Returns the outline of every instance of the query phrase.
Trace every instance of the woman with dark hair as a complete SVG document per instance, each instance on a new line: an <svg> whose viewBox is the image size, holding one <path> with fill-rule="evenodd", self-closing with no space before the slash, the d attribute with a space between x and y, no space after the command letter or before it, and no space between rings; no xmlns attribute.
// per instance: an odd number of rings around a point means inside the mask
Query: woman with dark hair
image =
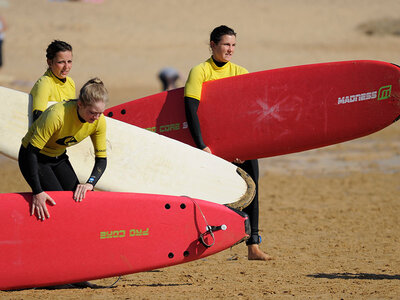
<svg viewBox="0 0 400 300"><path fill-rule="evenodd" d="M201 103L201 98L202 84L207 81L229 77L249 73L246 69L233 63L230 61L234 53L236 44L236 34L234 30L224 25L221 25L212 31L210 37L210 45L212 56L206 61L192 68L186 83L184 92L185 100L185 109L189 128L197 147L211 154L212 150L207 146L202 139L201 128L197 113L198 108ZM243 210L249 215L251 227L251 235L246 243L248 247L248 260L269 260L272 258L259 248L260 239L258 225L259 216L258 195L258 185L259 169L257 160L242 161L237 159L233 162L248 173L252 178L256 185L256 194L251 204Z"/></svg>
<svg viewBox="0 0 400 300"><path fill-rule="evenodd" d="M46 53L47 63L48 67L44 75L40 77L33 87L30 93L33 99L32 108L33 120L34 122L47 107L49 101L59 102L65 100L75 99L76 95L75 84L73 80L68 75L72 67L72 46L63 41L55 40L47 47Z"/></svg>
<svg viewBox="0 0 400 300"><path fill-rule="evenodd" d="M108 100L108 93L102 81L98 77L88 81L82 88L78 99L58 103L45 110L29 129L27 134L23 137L18 159L20 169L25 179L32 189L33 194L32 198L31 215L36 214L40 221L50 217L46 204L47 200L55 206L55 201L44 191L74 191L74 199L78 202L83 200L87 191L91 191L105 170L107 162L106 155L106 122L103 114ZM66 148L75 145L89 136L91 138L95 153L95 163L91 174L86 183L80 183L66 153Z"/></svg>

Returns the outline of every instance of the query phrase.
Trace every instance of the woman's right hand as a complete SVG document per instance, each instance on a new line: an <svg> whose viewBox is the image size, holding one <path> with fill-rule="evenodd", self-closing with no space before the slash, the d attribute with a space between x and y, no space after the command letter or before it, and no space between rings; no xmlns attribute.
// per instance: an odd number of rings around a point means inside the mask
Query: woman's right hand
<svg viewBox="0 0 400 300"><path fill-rule="evenodd" d="M48 200L52 205L56 205L55 201L46 193L45 192L41 192L41 193L33 195L32 197L31 216L32 214L33 216L36 211L38 219L44 221L45 218L49 218L51 216L50 215L47 208L46 203Z"/></svg>
<svg viewBox="0 0 400 300"><path fill-rule="evenodd" d="M212 154L212 153L209 147L207 145L206 147L202 149L202 150L211 154Z"/></svg>

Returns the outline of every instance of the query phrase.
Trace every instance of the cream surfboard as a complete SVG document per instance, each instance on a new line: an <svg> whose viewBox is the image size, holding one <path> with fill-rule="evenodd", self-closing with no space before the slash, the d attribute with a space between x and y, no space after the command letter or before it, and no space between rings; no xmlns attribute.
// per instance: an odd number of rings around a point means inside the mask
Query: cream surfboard
<svg viewBox="0 0 400 300"><path fill-rule="evenodd" d="M117 192L131 192L180 196L184 195L221 204L227 204L232 207L243 208L249 204L254 196L255 188L254 183L247 174L232 164L220 158L177 141L123 122L106 117L107 125L107 168L96 187L101 190ZM28 130L28 117L31 105L29 94L6 88L0 86L0 99L4 111L0 120L0 153L13 159L17 159L22 138ZM68 148L67 152L81 182L86 181L90 174L94 163L93 147L89 137L80 143Z"/></svg>

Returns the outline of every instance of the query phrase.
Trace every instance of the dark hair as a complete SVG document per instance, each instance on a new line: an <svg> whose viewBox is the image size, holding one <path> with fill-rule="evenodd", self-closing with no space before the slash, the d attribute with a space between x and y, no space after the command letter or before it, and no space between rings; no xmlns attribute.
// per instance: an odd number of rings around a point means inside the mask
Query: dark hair
<svg viewBox="0 0 400 300"><path fill-rule="evenodd" d="M236 37L236 32L232 29L224 25L222 25L213 29L213 30L210 35L210 42L212 41L216 44L218 44L224 35L232 35Z"/></svg>
<svg viewBox="0 0 400 300"><path fill-rule="evenodd" d="M99 78L94 78L86 82L80 90L79 99L84 106L90 106L99 101L103 101L105 103L109 102L108 101L108 92L103 83Z"/></svg>
<svg viewBox="0 0 400 300"><path fill-rule="evenodd" d="M54 40L53 42L48 45L46 52L46 58L50 60L51 60L55 57L58 52L71 51L72 53L72 46L67 43L63 41L58 40Z"/></svg>

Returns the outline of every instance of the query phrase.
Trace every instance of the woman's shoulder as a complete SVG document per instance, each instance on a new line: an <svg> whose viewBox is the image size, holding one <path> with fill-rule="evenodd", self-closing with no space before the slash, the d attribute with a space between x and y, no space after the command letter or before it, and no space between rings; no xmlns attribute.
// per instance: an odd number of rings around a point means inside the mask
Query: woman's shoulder
<svg viewBox="0 0 400 300"><path fill-rule="evenodd" d="M50 90L53 86L54 84L52 78L46 73L43 75L37 80L32 88L30 93L33 95L35 95L38 93L42 93L43 91Z"/></svg>
<svg viewBox="0 0 400 300"><path fill-rule="evenodd" d="M90 126L93 126L94 130L94 133L99 134L105 134L106 132L106 119L103 113L98 119L91 124L87 124Z"/></svg>
<svg viewBox="0 0 400 300"><path fill-rule="evenodd" d="M204 70L208 68L212 67L211 58L207 59L207 60L200 63L194 66L191 70L195 70L196 71L200 70Z"/></svg>
<svg viewBox="0 0 400 300"><path fill-rule="evenodd" d="M69 85L74 87L75 89L75 83L73 79L71 77L67 76L67 82Z"/></svg>
<svg viewBox="0 0 400 300"><path fill-rule="evenodd" d="M48 70L36 81L35 85L56 85L59 81L60 83L59 79L52 74L50 70ZM75 83L73 79L71 77L67 76L66 79L66 83L71 86L75 88Z"/></svg>
<svg viewBox="0 0 400 300"><path fill-rule="evenodd" d="M63 102L58 102L50 106L43 112L43 116L42 119L45 119L47 124L56 123L62 123L63 117L65 113L65 109L63 106Z"/></svg>
<svg viewBox="0 0 400 300"><path fill-rule="evenodd" d="M245 68L237 64L230 62L232 68L236 69L235 70L236 75L246 74L250 72Z"/></svg>
<svg viewBox="0 0 400 300"><path fill-rule="evenodd" d="M53 80L51 75L50 75L47 70L36 82L35 85L49 84L52 83Z"/></svg>
<svg viewBox="0 0 400 300"><path fill-rule="evenodd" d="M98 120L98 124L101 124L99 125L105 128L106 126L106 119L104 115L105 114L101 114Z"/></svg>
<svg viewBox="0 0 400 300"><path fill-rule="evenodd" d="M75 113L77 105L77 101L76 99L72 99L70 100L66 100L54 103L53 105L49 106L47 110L48 110L55 114L60 115L71 113Z"/></svg>
<svg viewBox="0 0 400 300"><path fill-rule="evenodd" d="M189 78L202 78L202 81L207 75L205 74L208 74L213 68L212 64L210 60L211 58L207 60L198 64L191 69L189 74Z"/></svg>

